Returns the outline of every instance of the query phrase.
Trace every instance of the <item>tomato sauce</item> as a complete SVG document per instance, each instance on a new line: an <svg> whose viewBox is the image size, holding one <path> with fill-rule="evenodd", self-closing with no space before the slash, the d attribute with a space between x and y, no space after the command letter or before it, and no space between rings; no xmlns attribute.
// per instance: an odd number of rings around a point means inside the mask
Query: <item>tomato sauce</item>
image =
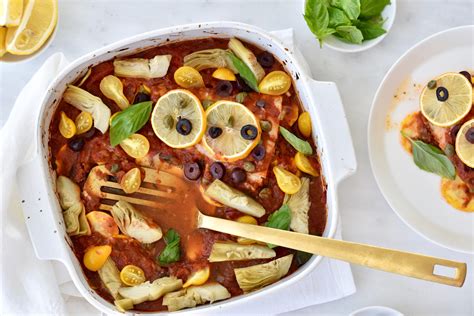
<svg viewBox="0 0 474 316"><path fill-rule="evenodd" d="M185 198L160 210L142 207L137 207L141 212L159 225L164 233L172 227L181 235L181 261L161 267L157 258L165 246L163 238L155 243L145 245L132 238L107 238L97 233L87 236L72 236L74 252L81 264L84 253L89 246L107 244L112 246L111 257L119 269L131 263L143 269L147 280L152 281L160 277L170 275L186 280L192 272L209 264L211 273L210 280L220 282L233 296L243 294L235 278L233 269L267 262L276 258L270 259L208 263L207 258L215 241L236 240L236 237L203 229L196 229L195 215L191 210L197 206L200 210L209 215L230 219L235 219L244 214L232 208L211 206L202 197L199 181L187 181ZM120 146L111 147L108 130L104 135L94 129L80 136L86 141L81 151L77 152L69 148L67 139L61 136L58 129L61 110L73 119L81 112L63 100L59 104L49 129L50 135L49 145L51 166L60 175L67 176L82 188L91 168L102 163L109 169L116 169L113 176L119 180L125 172L137 166L137 162L123 151ZM151 101L156 102L158 98L170 90L180 88L173 79L174 72L183 64L183 56L196 51L212 48L227 48L228 39L204 39L167 44L138 53L130 57L152 58L156 55L169 54L173 55L167 76L157 79L121 78L125 95L132 104L142 83L151 88ZM264 206L266 214L257 220L259 224L265 223L269 215L282 205L284 194L279 188L271 168L277 164L294 173L299 173L293 159L297 151L282 138L278 137L272 154L256 164L256 171L264 172L265 176L261 183L250 186L233 184L229 172L224 176L223 181L251 196ZM243 103L258 117L281 118L280 124L302 139L294 120L284 113L301 113L301 104L293 87L281 97L281 109L273 105L275 101L272 97L250 92ZM154 133L149 121L139 132L149 140L150 148L148 156L180 167L189 162L199 162L203 167L213 162L193 147L185 149L173 149L162 142ZM310 188L311 207L309 211L309 232L321 236L325 228L327 215L326 204L326 187L322 177L311 177ZM113 61L108 61L92 67L90 75L80 87L101 98L113 113L120 110L116 104L101 93L99 85L103 77L113 74ZM220 97L216 95L217 80L211 76L213 68L201 71L205 84L204 88L190 89L200 100L235 100L235 96L239 91L235 87L230 97ZM96 273L89 271L83 265L83 270L92 288L109 301L113 300ZM138 304L133 309L147 311L157 311L166 309L160 300ZM100 198L87 198L83 196L86 213L99 209ZM277 258L295 252L286 248L276 247ZM263 98L270 104L264 111L255 106L256 101ZM318 155L309 157L311 163L317 170L321 170ZM265 71L284 70L282 63L276 62ZM228 165L241 166L246 161L255 161L249 157ZM211 182L211 176L206 172L201 180L204 184ZM298 269L298 264L294 258L290 273ZM245 44L257 55L261 49ZM258 193L264 188L268 188L268 194L264 196ZM264 136L263 142L269 141ZM310 140L313 149L315 144Z"/></svg>

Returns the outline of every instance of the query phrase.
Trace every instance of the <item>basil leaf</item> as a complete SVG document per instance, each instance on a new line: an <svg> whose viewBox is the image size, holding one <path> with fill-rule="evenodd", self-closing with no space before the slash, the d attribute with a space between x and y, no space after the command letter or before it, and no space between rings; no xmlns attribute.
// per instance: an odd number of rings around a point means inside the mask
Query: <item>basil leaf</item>
<svg viewBox="0 0 474 316"><path fill-rule="evenodd" d="M255 76L248 66L233 53L229 51L229 55L231 59L233 65L237 70L239 74L249 87L253 89L254 91L259 92L258 88L258 84L257 80Z"/></svg>
<svg viewBox="0 0 474 316"><path fill-rule="evenodd" d="M159 261L161 265L164 265L179 261L180 259L180 237L178 233L173 229L169 229L166 234L164 238L166 246L159 256Z"/></svg>
<svg viewBox="0 0 474 316"><path fill-rule="evenodd" d="M305 155L312 155L313 151L311 145L306 141L302 140L286 129L284 127L280 126L280 133L288 143L298 151Z"/></svg>
<svg viewBox="0 0 474 316"><path fill-rule="evenodd" d="M360 44L361 44L364 38L361 31L355 26L340 26L336 28L336 36L344 41L351 43Z"/></svg>
<svg viewBox="0 0 474 316"><path fill-rule="evenodd" d="M421 169L425 171L437 174L445 178L449 179L454 180L456 176L455 168L453 164L445 154L438 148L432 145L424 143L423 141L417 140L413 140L404 133L402 131L402 135L410 141L412 145L413 159L416 165Z"/></svg>
<svg viewBox="0 0 474 316"><path fill-rule="evenodd" d="M305 9L304 18L309 28L313 34L317 37L319 41L322 47L323 40L329 35L334 33L336 31L332 28L328 28L329 23L328 0L309 0L306 2Z"/></svg>
<svg viewBox="0 0 474 316"><path fill-rule="evenodd" d="M359 17L361 9L361 5L360 0L331 0L331 6L338 8L344 11L347 16L352 20L355 20Z"/></svg>
<svg viewBox="0 0 474 316"><path fill-rule="evenodd" d="M288 230L290 225L291 219L291 211L289 206L285 204L283 204L278 210L274 212L268 217L267 221L264 225L264 226L272 228L284 230ZM268 244L267 243L268 247L273 248L277 246L272 244Z"/></svg>
<svg viewBox="0 0 474 316"><path fill-rule="evenodd" d="M334 28L338 26L345 25L350 25L351 23L350 19L347 16L343 11L337 8L333 7L329 7L328 9L329 17L329 27Z"/></svg>
<svg viewBox="0 0 474 316"><path fill-rule="evenodd" d="M111 123L110 130L110 142L112 146L116 146L122 141L141 129L145 125L149 119L151 113L152 107L152 101L147 101L141 103L135 104L129 107L118 114L114 117Z"/></svg>
<svg viewBox="0 0 474 316"><path fill-rule="evenodd" d="M378 37L386 33L386 30L379 24L371 22L365 21L355 21L355 25L362 33L364 40L370 40Z"/></svg>
<svg viewBox="0 0 474 316"><path fill-rule="evenodd" d="M391 4L390 0L360 0L360 16L364 18L367 18L379 15L387 5Z"/></svg>

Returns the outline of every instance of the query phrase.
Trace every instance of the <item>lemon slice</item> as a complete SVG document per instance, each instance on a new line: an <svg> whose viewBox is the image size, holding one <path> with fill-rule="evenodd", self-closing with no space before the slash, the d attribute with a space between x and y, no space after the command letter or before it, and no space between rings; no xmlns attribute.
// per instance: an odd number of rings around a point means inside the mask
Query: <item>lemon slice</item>
<svg viewBox="0 0 474 316"><path fill-rule="evenodd" d="M420 101L421 111L424 117L433 124L438 126L445 127L450 126L455 124L468 114L472 106L472 85L464 76L458 73L446 73L431 81L429 85L425 87L421 94Z"/></svg>
<svg viewBox="0 0 474 316"><path fill-rule="evenodd" d="M6 52L5 40L7 29L6 27L0 27L0 57L2 57L7 51Z"/></svg>
<svg viewBox="0 0 474 316"><path fill-rule="evenodd" d="M27 0L0 0L0 26L6 26L10 27L19 25L21 20L23 9L23 2Z"/></svg>
<svg viewBox="0 0 474 316"><path fill-rule="evenodd" d="M206 118L208 127L208 131L203 138L203 145L207 150L216 160L232 162L246 157L258 143L260 141L261 133L260 125L254 114L246 107L240 103L229 101L218 101L206 110Z"/></svg>
<svg viewBox="0 0 474 316"><path fill-rule="evenodd" d="M203 109L200 100L188 90L178 89L170 91L159 98L152 113L151 120L153 129L157 137L170 147L175 148L184 148L192 146L200 141L205 131L206 123Z"/></svg>
<svg viewBox="0 0 474 316"><path fill-rule="evenodd" d="M471 119L463 124L460 129L458 133L456 138L455 149L458 156L464 164L474 169L474 119Z"/></svg>
<svg viewBox="0 0 474 316"><path fill-rule="evenodd" d="M57 0L26 0L23 13L20 24L16 27L9 28L7 32L6 43L7 51L16 55L28 55L37 51L47 40L55 28L57 21Z"/></svg>

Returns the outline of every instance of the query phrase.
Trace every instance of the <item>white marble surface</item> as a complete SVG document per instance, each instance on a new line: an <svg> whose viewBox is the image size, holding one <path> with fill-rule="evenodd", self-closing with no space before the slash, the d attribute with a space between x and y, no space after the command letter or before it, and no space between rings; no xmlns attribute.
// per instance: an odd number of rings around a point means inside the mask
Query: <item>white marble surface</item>
<svg viewBox="0 0 474 316"><path fill-rule="evenodd" d="M290 314L312 315L316 314L333 315L347 315L352 311L368 305L385 305L399 310L407 315L474 315L474 276L472 270L474 266L474 256L453 252L430 243L404 225L387 204L380 193L371 173L367 150L366 129L371 102L377 87L388 69L404 51L426 36L451 27L474 23L474 2L470 0L398 0L398 10L395 23L390 33L380 45L366 52L349 55L335 52L328 49L321 50L306 26L301 14L302 0L264 0L166 1L120 0L60 0L59 27L53 42L44 53L33 60L19 64L0 64L0 127L4 124L17 95L26 82L47 57L60 50L71 60L97 48L128 36L157 28L193 22L217 20L231 20L254 24L269 30L295 28L296 41L317 79L335 81L340 90L351 129L359 166L357 174L343 183L340 189L340 195L344 237L349 240L408 250L468 262L468 276L463 288L454 288L429 283L353 266L354 275L358 290L356 294L342 300L308 308Z"/></svg>

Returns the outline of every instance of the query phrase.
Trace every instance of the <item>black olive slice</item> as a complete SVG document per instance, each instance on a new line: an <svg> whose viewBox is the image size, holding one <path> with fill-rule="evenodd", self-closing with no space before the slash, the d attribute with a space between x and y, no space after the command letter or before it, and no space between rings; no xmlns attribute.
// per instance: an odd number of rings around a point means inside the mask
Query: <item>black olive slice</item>
<svg viewBox="0 0 474 316"><path fill-rule="evenodd" d="M187 119L186 119L179 117L176 125L176 129L178 133L185 136L190 134L192 130L192 126L191 122Z"/></svg>
<svg viewBox="0 0 474 316"><path fill-rule="evenodd" d="M184 174L187 179L192 180L197 180L201 175L201 169L198 163L197 162L193 162L191 163L186 163L184 166Z"/></svg>
<svg viewBox="0 0 474 316"><path fill-rule="evenodd" d="M242 137L247 140L253 140L257 137L258 133L258 129L253 125L249 124L242 127L240 132Z"/></svg>
<svg viewBox="0 0 474 316"><path fill-rule="evenodd" d="M219 162L215 162L211 164L210 168L210 172L212 176L216 179L220 179L224 176L225 172L225 168L223 164Z"/></svg>
<svg viewBox="0 0 474 316"><path fill-rule="evenodd" d="M221 128L219 127L213 126L208 129L208 135L212 138L214 139L220 136L222 133L223 132Z"/></svg>

